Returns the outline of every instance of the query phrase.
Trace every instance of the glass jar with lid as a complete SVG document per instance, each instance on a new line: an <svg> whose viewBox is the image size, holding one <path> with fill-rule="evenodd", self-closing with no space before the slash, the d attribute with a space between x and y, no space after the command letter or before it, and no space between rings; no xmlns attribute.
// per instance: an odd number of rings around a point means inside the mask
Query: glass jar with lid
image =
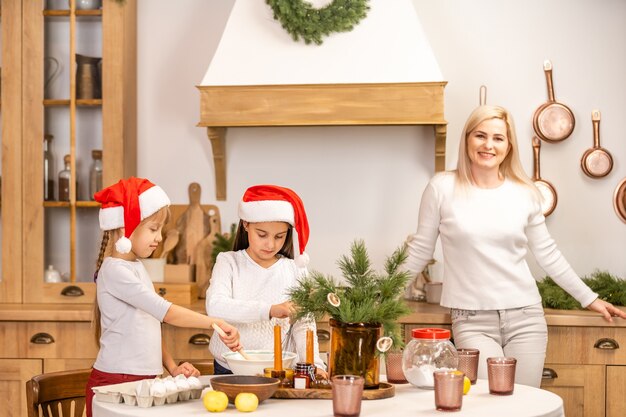
<svg viewBox="0 0 626 417"><path fill-rule="evenodd" d="M450 341L450 330L439 328L418 328L412 330L412 339L407 345L404 351L402 366L404 374L410 383L420 388L430 389L434 389L434 381L433 372L437 370L453 370L458 368L458 354L455 347Z"/></svg>

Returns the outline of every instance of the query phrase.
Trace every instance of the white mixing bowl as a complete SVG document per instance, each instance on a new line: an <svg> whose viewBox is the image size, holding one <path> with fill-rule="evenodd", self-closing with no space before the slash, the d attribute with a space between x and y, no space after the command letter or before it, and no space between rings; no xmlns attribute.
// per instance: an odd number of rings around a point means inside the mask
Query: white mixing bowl
<svg viewBox="0 0 626 417"><path fill-rule="evenodd" d="M227 352L222 355L232 372L237 375L264 375L264 368L274 368L274 353L270 350L245 350L245 352L250 359L250 360L244 359L239 352ZM292 367L297 356L294 352L282 352L283 358L283 369Z"/></svg>

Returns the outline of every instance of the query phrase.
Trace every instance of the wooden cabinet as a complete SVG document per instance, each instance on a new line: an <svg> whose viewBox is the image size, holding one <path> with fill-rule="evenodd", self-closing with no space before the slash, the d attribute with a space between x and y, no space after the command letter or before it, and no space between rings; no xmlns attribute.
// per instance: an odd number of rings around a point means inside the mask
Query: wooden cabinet
<svg viewBox="0 0 626 417"><path fill-rule="evenodd" d="M548 345L542 387L563 397L566 416L583 416L587 417L623 415L626 405L625 395L626 374L626 327L599 327L549 326Z"/></svg>
<svg viewBox="0 0 626 417"><path fill-rule="evenodd" d="M2 410L2 415L13 417L27 417L25 384L34 375L42 373L43 368L41 360L29 359L22 359L18 360L12 359L0 359L0 410Z"/></svg>
<svg viewBox="0 0 626 417"><path fill-rule="evenodd" d="M22 255L23 247L20 243L22 236L22 176L21 135L22 123L21 92L23 76L21 54L22 37L21 24L21 2L12 0L0 0L0 22L1 32L0 43L2 68L0 83L1 92L0 99L1 176L0 229L1 254L0 263L0 302L20 302L22 298Z"/></svg>
<svg viewBox="0 0 626 417"><path fill-rule="evenodd" d="M6 32L20 41L3 48L3 60L20 69L9 67L3 77L3 100L13 103L8 123L2 126L3 147L20 154L21 160L13 161L19 184L9 190L3 189L3 200L15 202L18 212L7 218L3 209L2 221L13 223L7 228L3 226L3 237L10 233L22 246L14 250L3 244L3 260L16 259L19 265L3 285L10 287L11 296L0 295L0 301L31 303L92 303L95 291L92 278L101 237L98 222L98 204L90 200L88 182L93 149L102 149L103 185L109 185L124 177L134 174L136 167L136 1L103 0L101 10L75 10L75 0L69 1L70 8L61 10L44 9L46 2L26 0L3 0L3 20L9 12L15 17L10 28L3 26L3 40ZM44 135L53 135L52 147L54 151L54 200L44 200ZM63 167L63 156L68 154L71 175L68 201L59 201L57 174ZM101 56L101 65L92 65L91 78L81 77L82 67L77 65L77 55ZM70 282L58 283L44 283L44 271L47 265L53 265ZM101 97L85 98L77 93L81 84L100 86L101 78ZM56 61L62 70L57 78L52 77L50 63ZM67 7L68 2L49 2L51 6ZM6 54L16 55L10 62Z"/></svg>

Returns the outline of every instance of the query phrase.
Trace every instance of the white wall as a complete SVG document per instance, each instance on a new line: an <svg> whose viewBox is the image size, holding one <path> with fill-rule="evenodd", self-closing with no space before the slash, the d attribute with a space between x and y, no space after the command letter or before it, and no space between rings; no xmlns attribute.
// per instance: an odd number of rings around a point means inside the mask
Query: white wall
<svg viewBox="0 0 626 417"><path fill-rule="evenodd" d="M509 107L516 119L523 161L528 173L532 173L531 122L534 110L547 99L542 63L547 57L553 61L556 98L572 108L577 122L573 136L559 144L542 146L542 177L555 185L560 202L547 224L561 249L579 274L587 274L598 268L626 277L626 225L617 218L612 207L612 194L619 181L626 176L626 141L623 133L626 96L626 2L619 0L565 0L516 2L444 0L413 0L442 72L449 84L446 88L446 117L448 121L447 168L455 168L459 133L469 112L478 102L478 88L482 83L488 86L488 103ZM227 201L218 203L225 228L236 219L236 203L246 188L255 183L275 183L295 189L304 199L311 225L311 239L308 247L312 268L337 275L336 258L346 253L353 238L364 238L377 267L416 227L420 195L433 170L433 133L429 127L321 127L317 128L253 128L229 129L227 137ZM204 129L194 127L199 119L199 95L194 85L199 84L212 58L234 0L140 0L138 52L139 144L138 174L149 178L165 188L175 203L187 203L187 185L195 180L203 186L202 203L216 203L211 148ZM602 110L602 145L612 153L616 163L612 173L602 180L588 179L580 170L580 156L592 144L591 109ZM532 265L537 276L542 272Z"/></svg>

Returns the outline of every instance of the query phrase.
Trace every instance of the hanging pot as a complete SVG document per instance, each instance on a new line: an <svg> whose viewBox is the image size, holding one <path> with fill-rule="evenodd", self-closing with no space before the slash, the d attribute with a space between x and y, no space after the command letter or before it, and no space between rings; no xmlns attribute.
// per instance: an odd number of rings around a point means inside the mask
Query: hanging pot
<svg viewBox="0 0 626 417"><path fill-rule="evenodd" d="M486 105L487 99L487 88L485 85L481 85L479 91L479 105L481 106Z"/></svg>
<svg viewBox="0 0 626 417"><path fill-rule="evenodd" d="M614 208L618 217L626 224L626 177L617 185L614 195Z"/></svg>
<svg viewBox="0 0 626 417"><path fill-rule="evenodd" d="M569 137L574 130L575 120L573 113L567 106L555 100L552 77L552 63L547 59L544 63L544 70L547 82L548 96L548 101L540 106L535 112L533 119L533 127L536 134L542 139L549 142L559 142Z"/></svg>
<svg viewBox="0 0 626 417"><path fill-rule="evenodd" d="M542 201L541 203L544 216L547 217L553 212L556 207L558 198L555 188L547 181L541 179L540 172L540 152L541 142L538 137L533 137L534 172L533 181L535 185L538 189L542 197Z"/></svg>
<svg viewBox="0 0 626 417"><path fill-rule="evenodd" d="M613 159L610 153L600 146L600 122L601 116L599 110L592 110L592 119L594 135L594 146L586 151L581 158L581 168L586 175L592 178L601 178L609 174L613 167Z"/></svg>
<svg viewBox="0 0 626 417"><path fill-rule="evenodd" d="M379 359L376 345L381 333L381 325L377 323L345 323L330 318L330 331L329 372L331 377L335 375L361 375L365 380L364 389L379 389Z"/></svg>

